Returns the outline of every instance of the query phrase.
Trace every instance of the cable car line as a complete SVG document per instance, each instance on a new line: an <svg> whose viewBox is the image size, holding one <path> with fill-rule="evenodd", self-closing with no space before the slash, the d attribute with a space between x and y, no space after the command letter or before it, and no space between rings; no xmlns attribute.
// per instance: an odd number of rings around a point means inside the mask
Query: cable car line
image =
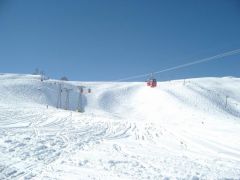
<svg viewBox="0 0 240 180"><path fill-rule="evenodd" d="M166 72L183 68L188 67L193 65L202 63L218 59L225 57L234 55L239 54L240 54L240 49L235 49L237 50L234 50L223 53L209 57L198 60L191 62L183 64L168 68L151 73L142 74L128 77L116 80L116 82L129 80L133 79L137 79L138 78L150 76L152 74L159 74L165 72Z"/></svg>

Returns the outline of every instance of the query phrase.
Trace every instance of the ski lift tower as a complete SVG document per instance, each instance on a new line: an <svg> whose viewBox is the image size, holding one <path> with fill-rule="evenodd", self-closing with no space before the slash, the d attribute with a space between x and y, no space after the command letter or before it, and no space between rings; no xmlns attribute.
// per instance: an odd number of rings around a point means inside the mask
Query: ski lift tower
<svg viewBox="0 0 240 180"><path fill-rule="evenodd" d="M89 87L86 91L86 87L82 86L78 86L79 91L78 104L77 111L83 113L84 112L83 101L83 94L90 93L91 93L91 89Z"/></svg>
<svg viewBox="0 0 240 180"><path fill-rule="evenodd" d="M72 92L72 89L64 88L66 92L65 106L65 110L69 110L69 94L71 90Z"/></svg>
<svg viewBox="0 0 240 180"><path fill-rule="evenodd" d="M57 106L55 107L60 108L62 107L62 85L60 82L58 85L58 93L57 102ZM58 83L53 83L56 84Z"/></svg>

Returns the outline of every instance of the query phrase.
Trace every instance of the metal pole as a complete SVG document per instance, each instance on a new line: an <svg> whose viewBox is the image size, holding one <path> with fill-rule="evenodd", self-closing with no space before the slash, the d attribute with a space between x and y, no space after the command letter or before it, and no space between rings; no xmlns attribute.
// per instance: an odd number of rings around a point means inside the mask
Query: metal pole
<svg viewBox="0 0 240 180"><path fill-rule="evenodd" d="M77 111L79 111L80 107L80 92L78 98Z"/></svg>
<svg viewBox="0 0 240 180"><path fill-rule="evenodd" d="M58 92L57 103L57 108L61 108L62 104L61 106L62 102L61 104L61 100L62 88L60 83L58 87L59 88Z"/></svg>
<svg viewBox="0 0 240 180"><path fill-rule="evenodd" d="M60 96L59 103L60 108L62 108L62 88L60 83L59 88L59 92Z"/></svg>
<svg viewBox="0 0 240 180"><path fill-rule="evenodd" d="M70 109L69 108L69 90L66 90L66 94L67 92L66 97L66 110Z"/></svg>
<svg viewBox="0 0 240 180"><path fill-rule="evenodd" d="M79 92L78 102L78 106L77 111L79 112L83 112L83 106L82 101L83 87L82 86L78 86Z"/></svg>
<svg viewBox="0 0 240 180"><path fill-rule="evenodd" d="M68 110L69 108L69 94L71 90L72 89L69 89L65 88L66 92L66 96L65 105L65 109Z"/></svg>
<svg viewBox="0 0 240 180"><path fill-rule="evenodd" d="M229 96L226 96L225 107L226 108L228 104L228 100Z"/></svg>
<svg viewBox="0 0 240 180"><path fill-rule="evenodd" d="M82 92L80 92L80 102L79 111L82 112L83 112L82 98Z"/></svg>

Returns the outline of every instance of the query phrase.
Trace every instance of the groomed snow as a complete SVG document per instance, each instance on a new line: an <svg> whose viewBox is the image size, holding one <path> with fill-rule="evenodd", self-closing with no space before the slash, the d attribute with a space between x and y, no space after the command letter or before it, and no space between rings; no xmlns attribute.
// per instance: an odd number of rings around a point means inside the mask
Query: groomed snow
<svg viewBox="0 0 240 180"><path fill-rule="evenodd" d="M77 82L62 82L55 80L48 80L41 82L39 76L11 74L0 74L0 179L110 179L219 179L240 179L240 79L232 77L216 78L205 78L160 82L157 88L149 88L143 83ZM59 82L64 87L71 88L70 97L70 110L56 109ZM92 93L84 95L83 99L84 113L76 112L78 97L77 84L92 88ZM63 106L66 95L63 91L62 98Z"/></svg>

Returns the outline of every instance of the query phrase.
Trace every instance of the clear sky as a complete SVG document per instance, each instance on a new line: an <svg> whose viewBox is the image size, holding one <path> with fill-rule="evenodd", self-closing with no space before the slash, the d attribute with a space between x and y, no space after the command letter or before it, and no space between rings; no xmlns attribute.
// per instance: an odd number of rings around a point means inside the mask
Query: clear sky
<svg viewBox="0 0 240 180"><path fill-rule="evenodd" d="M114 80L134 75L152 72L218 54L224 52L240 48L240 0L234 0L110 0L0 0L0 72L13 73L32 73L36 67L43 69L51 78L59 78L64 75L73 80L97 81L102 80ZM208 76L235 76L240 77L240 55L225 58L220 61L214 61L170 72L157 75L158 80L175 79ZM135 81L144 80L143 78Z"/></svg>

